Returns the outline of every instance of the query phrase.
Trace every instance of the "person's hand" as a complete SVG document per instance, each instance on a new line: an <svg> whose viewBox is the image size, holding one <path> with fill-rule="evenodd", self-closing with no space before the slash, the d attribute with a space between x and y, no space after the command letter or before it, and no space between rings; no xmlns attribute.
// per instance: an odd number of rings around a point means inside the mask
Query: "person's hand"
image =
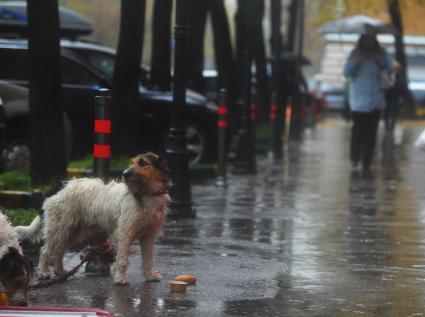
<svg viewBox="0 0 425 317"><path fill-rule="evenodd" d="M392 65L397 72L401 70L403 68L402 66L398 61L394 60L392 61Z"/></svg>

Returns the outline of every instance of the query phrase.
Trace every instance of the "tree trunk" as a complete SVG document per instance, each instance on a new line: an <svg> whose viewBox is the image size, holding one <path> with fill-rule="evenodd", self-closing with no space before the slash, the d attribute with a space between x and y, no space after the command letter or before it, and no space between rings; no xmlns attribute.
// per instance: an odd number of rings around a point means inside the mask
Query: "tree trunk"
<svg viewBox="0 0 425 317"><path fill-rule="evenodd" d="M296 35L297 37L296 31L297 17L298 13L297 6L297 1L295 0L291 0L288 10L289 12L289 19L287 27L287 33L286 31L287 36L285 48L285 51L293 52L295 51Z"/></svg>
<svg viewBox="0 0 425 317"><path fill-rule="evenodd" d="M404 35L403 25L401 13L399 0L388 0L387 2L389 11L393 25L397 32L394 34L395 42L396 55L396 59L402 66L402 68L397 75L397 81L394 90L400 97L402 97L407 108L407 114L412 117L416 116L415 115L415 105L413 97L408 87L407 74L407 69L408 65L404 47L403 35Z"/></svg>
<svg viewBox="0 0 425 317"><path fill-rule="evenodd" d="M140 109L138 102L139 79L140 73L140 63L142 55L145 15L145 0L122 0L121 5L121 16L119 40L118 45L113 78L113 89L114 103L112 111L112 150L114 157L118 157L124 154L136 154L139 147L137 141L140 137L140 131L138 128L141 124L136 120L141 120Z"/></svg>
<svg viewBox="0 0 425 317"><path fill-rule="evenodd" d="M152 45L151 72L151 81L155 89L162 90L170 90L171 86L171 50L170 46L171 40L171 24L172 4L172 0L155 0L153 12Z"/></svg>
<svg viewBox="0 0 425 317"><path fill-rule="evenodd" d="M215 60L218 76L217 89L225 88L227 92L227 100L229 112L230 129L235 133L236 123L236 111L235 107L236 103L235 64L231 39L229 24L223 0L208 0L208 8L211 15L212 31L213 29L214 49Z"/></svg>
<svg viewBox="0 0 425 317"><path fill-rule="evenodd" d="M235 16L236 38L236 79L236 92L237 98L241 98L242 94L243 82L243 78L244 62L243 53L248 44L247 41L247 36L245 35L248 31L247 30L247 25L245 25L245 20L246 10L248 10L248 4L246 0L237 0L237 10Z"/></svg>
<svg viewBox="0 0 425 317"><path fill-rule="evenodd" d="M236 25L236 45L237 67L238 96L241 96L242 92L242 88L243 78L241 78L243 73L243 52L245 49L249 50L256 67L256 76L257 80L256 89L256 102L260 112L260 116L263 120L267 117L269 100L268 85L268 81L266 71L266 63L264 37L263 35L262 22L264 11L264 0L253 0L249 1L238 0L238 7L235 19ZM251 18L249 23L245 23L244 18L246 10Z"/></svg>
<svg viewBox="0 0 425 317"><path fill-rule="evenodd" d="M187 59L188 62L187 81L188 87L203 94L204 90L203 67L204 69L204 43L206 23L207 13L207 5L206 1L192 0L189 1L190 5L189 21L190 29L188 36L188 54L191 58Z"/></svg>
<svg viewBox="0 0 425 317"><path fill-rule="evenodd" d="M231 85L233 74L233 55L230 32L229 25L223 0L208 0L208 9L211 14L211 18L214 40L214 46L215 58L218 74L218 88L227 88L228 94L232 89Z"/></svg>
<svg viewBox="0 0 425 317"><path fill-rule="evenodd" d="M253 57L256 70L256 100L253 101L257 104L259 121L263 122L267 122L270 99L269 92L269 83L267 75L267 68L265 46L263 31L264 1L265 0L251 0L251 10L253 19L252 24L252 35L253 39L252 46Z"/></svg>
<svg viewBox="0 0 425 317"><path fill-rule="evenodd" d="M30 108L30 137L31 163L31 175L33 186L42 185L55 178L63 179L66 175L66 166L65 143L63 113L61 101L61 91L60 38L58 0L32 1L27 0L28 24L29 68L29 80L30 94L29 98Z"/></svg>

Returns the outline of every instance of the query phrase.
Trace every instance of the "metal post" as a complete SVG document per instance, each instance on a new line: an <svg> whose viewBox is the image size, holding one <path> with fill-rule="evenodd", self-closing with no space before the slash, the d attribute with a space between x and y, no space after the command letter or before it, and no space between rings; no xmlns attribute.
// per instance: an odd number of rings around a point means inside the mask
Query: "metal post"
<svg viewBox="0 0 425 317"><path fill-rule="evenodd" d="M272 56L272 98L270 108L270 124L271 124L268 155L272 158L279 159L283 156L282 132L284 124L283 121L284 120L282 100L280 91L279 82L279 65L282 45L282 40L280 28L281 26L281 15L282 5L281 0L271 0L271 28L272 32L271 36Z"/></svg>
<svg viewBox="0 0 425 317"><path fill-rule="evenodd" d="M268 156L274 159L278 159L282 158L283 154L282 131L282 129L284 117L282 109L282 105L278 101L277 93L273 91L272 96L272 102L270 108L270 123L271 127L269 143L269 149Z"/></svg>
<svg viewBox="0 0 425 317"><path fill-rule="evenodd" d="M252 62L250 50L245 49L243 57L244 64L243 81L244 79L243 88L243 99L241 105L241 99L238 104L242 107L241 112L241 119L240 128L238 132L238 142L233 172L235 174L244 174L255 173L256 171L255 149L254 140L252 133L251 118L250 119L251 109L250 107L251 103L251 64Z"/></svg>
<svg viewBox="0 0 425 317"><path fill-rule="evenodd" d="M302 137L303 120L302 115L302 97L300 88L301 84L303 47L304 31L304 0L300 0L296 2L297 8L296 12L297 36L297 46L295 50L296 61L294 66L295 68L294 80L295 86L293 100L293 105L292 116L290 126L290 134L289 136L291 140L300 140Z"/></svg>
<svg viewBox="0 0 425 317"><path fill-rule="evenodd" d="M169 216L182 217L195 217L195 211L192 207L191 190L190 183L185 120L186 86L186 71L187 31L188 27L187 22L187 10L188 0L177 0L176 7L176 23L174 27L175 48L174 53L173 99L172 122L169 132L167 141L166 156L172 171L173 183L170 193L172 200Z"/></svg>
<svg viewBox="0 0 425 317"><path fill-rule="evenodd" d="M111 124L110 116L111 112L112 98L111 92L105 88L100 88L95 98L95 104L94 115L95 113L94 130L95 135L94 137L93 160L94 158L93 167L93 173L94 177L101 178L105 182L107 181L109 174L109 162L111 154L110 144Z"/></svg>
<svg viewBox="0 0 425 317"><path fill-rule="evenodd" d="M219 114L218 123L218 155L217 176L216 185L222 187L227 186L226 171L226 165L227 149L226 151L228 121L227 118L228 113L227 102L227 95L225 89L221 89L219 96L219 103L218 116Z"/></svg>
<svg viewBox="0 0 425 317"><path fill-rule="evenodd" d="M110 139L111 129L111 122L110 118L112 106L112 96L110 90L101 87L95 97L94 110L95 119L94 122L94 129L93 168L93 173L94 177L101 178L106 184L109 174L109 162L111 155ZM110 271L111 256L112 248L104 249L111 244L103 237L96 237L97 239L91 243L93 243L92 248L99 250L105 250L102 254L95 252L89 256L85 269L85 273L109 273Z"/></svg>

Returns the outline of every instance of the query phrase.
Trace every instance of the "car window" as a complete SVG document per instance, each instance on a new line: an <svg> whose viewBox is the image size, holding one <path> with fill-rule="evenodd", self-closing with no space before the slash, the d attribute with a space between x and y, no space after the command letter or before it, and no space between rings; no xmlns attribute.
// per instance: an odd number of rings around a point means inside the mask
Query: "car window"
<svg viewBox="0 0 425 317"><path fill-rule="evenodd" d="M27 64L27 60L28 56L26 50L14 49L0 49L0 79L19 80L28 80Z"/></svg>
<svg viewBox="0 0 425 317"><path fill-rule="evenodd" d="M73 51L77 52L80 58L92 67L103 75L109 80L112 80L114 71L115 61L115 55L108 53L91 50L83 49L77 49L73 48ZM140 79L142 84L148 85L148 74L146 70L140 67Z"/></svg>
<svg viewBox="0 0 425 317"><path fill-rule="evenodd" d="M64 83L72 84L91 85L100 85L99 79L92 73L81 65L69 59L63 57L61 60L62 68L62 75Z"/></svg>
<svg viewBox="0 0 425 317"><path fill-rule="evenodd" d="M85 50L77 50L80 57L82 57L86 63L87 63L107 78L112 80L114 69L114 62L115 64L114 56L112 55L100 52Z"/></svg>

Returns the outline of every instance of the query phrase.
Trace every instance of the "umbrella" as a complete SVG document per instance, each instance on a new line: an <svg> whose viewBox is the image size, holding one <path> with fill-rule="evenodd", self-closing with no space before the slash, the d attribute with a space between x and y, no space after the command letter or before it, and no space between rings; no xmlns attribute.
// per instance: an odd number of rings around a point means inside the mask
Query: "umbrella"
<svg viewBox="0 0 425 317"><path fill-rule="evenodd" d="M371 31L377 33L394 33L394 28L392 25L385 22L368 16L362 15L355 15L336 20L330 21L326 23L317 30L317 32L322 34L331 33L362 33L366 31Z"/></svg>

